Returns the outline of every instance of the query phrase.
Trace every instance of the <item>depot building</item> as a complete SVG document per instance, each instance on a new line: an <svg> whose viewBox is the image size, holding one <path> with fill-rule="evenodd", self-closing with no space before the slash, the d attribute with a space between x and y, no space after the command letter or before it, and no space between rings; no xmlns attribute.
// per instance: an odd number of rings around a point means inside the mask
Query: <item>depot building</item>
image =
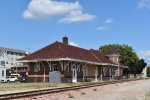
<svg viewBox="0 0 150 100"><path fill-rule="evenodd" d="M29 83L30 82L77 82L96 81L111 80L115 79L119 79L119 78L122 74L122 67L119 62L119 55L117 54L112 54L106 55L99 51L100 50L95 50L91 49L89 50L82 48L74 46L68 44L68 37L65 36L62 43L57 41L27 56L20 59L18 61L24 63L24 65L28 66L28 72L27 74Z"/></svg>

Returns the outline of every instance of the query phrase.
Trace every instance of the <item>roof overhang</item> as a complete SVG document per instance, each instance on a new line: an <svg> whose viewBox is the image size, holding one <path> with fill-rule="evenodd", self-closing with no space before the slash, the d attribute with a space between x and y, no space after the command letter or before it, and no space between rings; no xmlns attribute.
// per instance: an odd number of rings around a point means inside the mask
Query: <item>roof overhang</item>
<svg viewBox="0 0 150 100"><path fill-rule="evenodd" d="M101 63L89 61L77 59L71 58L53 58L49 59L43 59L29 60L21 60L16 62L24 63L31 62L35 62L48 61L65 61L63 60L72 61L79 62L91 64L98 65L105 65L116 66L120 66L116 64L106 63Z"/></svg>

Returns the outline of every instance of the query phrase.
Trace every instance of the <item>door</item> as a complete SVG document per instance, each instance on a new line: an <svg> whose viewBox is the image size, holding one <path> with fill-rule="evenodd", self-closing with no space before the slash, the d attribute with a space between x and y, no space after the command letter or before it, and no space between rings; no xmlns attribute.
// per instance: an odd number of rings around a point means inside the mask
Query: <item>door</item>
<svg viewBox="0 0 150 100"><path fill-rule="evenodd" d="M95 75L95 81L97 81L98 73L98 69L96 65L95 67L95 71L94 69Z"/></svg>
<svg viewBox="0 0 150 100"><path fill-rule="evenodd" d="M76 68L72 68L72 80L73 84L75 82L77 82L77 73Z"/></svg>
<svg viewBox="0 0 150 100"><path fill-rule="evenodd" d="M88 70L87 66L84 66L83 69L83 82L84 80L85 79L86 79L88 75Z"/></svg>

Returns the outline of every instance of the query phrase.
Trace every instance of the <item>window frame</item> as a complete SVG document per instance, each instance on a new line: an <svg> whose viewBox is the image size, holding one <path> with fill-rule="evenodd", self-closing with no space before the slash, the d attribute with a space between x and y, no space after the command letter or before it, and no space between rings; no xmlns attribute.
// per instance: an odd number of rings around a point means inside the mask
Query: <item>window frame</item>
<svg viewBox="0 0 150 100"><path fill-rule="evenodd" d="M58 65L56 64L52 64L51 68L53 72L54 71L58 71Z"/></svg>
<svg viewBox="0 0 150 100"><path fill-rule="evenodd" d="M35 64L34 67L34 72L39 72L40 70L39 66L40 67L38 64Z"/></svg>
<svg viewBox="0 0 150 100"><path fill-rule="evenodd" d="M3 69L2 72L2 77L6 76L4 75L5 73Z"/></svg>

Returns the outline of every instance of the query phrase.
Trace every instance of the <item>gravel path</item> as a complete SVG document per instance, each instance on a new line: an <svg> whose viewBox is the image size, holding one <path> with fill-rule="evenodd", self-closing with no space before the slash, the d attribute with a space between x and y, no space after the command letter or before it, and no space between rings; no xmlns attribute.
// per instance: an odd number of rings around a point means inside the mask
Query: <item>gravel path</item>
<svg viewBox="0 0 150 100"><path fill-rule="evenodd" d="M86 89L71 91L60 93L51 94L43 95L35 97L22 99L23 100L55 100L144 100L145 96L145 95L149 90L150 92L150 80L140 80L138 81L130 82L114 84L102 86L90 88Z"/></svg>

